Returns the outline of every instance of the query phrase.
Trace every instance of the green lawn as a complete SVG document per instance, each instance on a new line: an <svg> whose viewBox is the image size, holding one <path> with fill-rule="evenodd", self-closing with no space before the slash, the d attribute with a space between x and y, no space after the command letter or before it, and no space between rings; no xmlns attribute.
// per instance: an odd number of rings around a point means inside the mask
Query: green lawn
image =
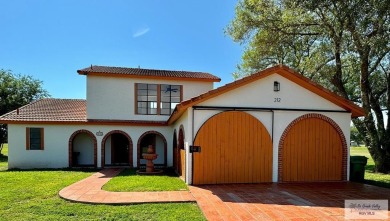
<svg viewBox="0 0 390 221"><path fill-rule="evenodd" d="M171 170L167 170L164 174L160 175L140 175L136 174L136 170L132 169L126 169L103 186L103 189L109 191L121 192L132 191L167 191L184 190L188 190L187 185Z"/></svg>
<svg viewBox="0 0 390 221"><path fill-rule="evenodd" d="M368 158L366 167L365 168L365 183L366 183L383 187L390 188L390 174L373 173L374 167L374 162L369 153L366 147L362 146L364 147L351 147L350 151L350 155L353 156L357 155L361 156L365 156Z"/></svg>
<svg viewBox="0 0 390 221"><path fill-rule="evenodd" d="M146 204L113 206L111 205L94 205L75 203L69 202L59 198L58 193L61 189L75 182L91 175L94 171L47 170L38 170L10 171L3 169L0 173L0 220L100 220L206 220L196 203L191 203ZM7 168L6 157L1 157L0 167ZM8 150L2 150L3 155Z"/></svg>

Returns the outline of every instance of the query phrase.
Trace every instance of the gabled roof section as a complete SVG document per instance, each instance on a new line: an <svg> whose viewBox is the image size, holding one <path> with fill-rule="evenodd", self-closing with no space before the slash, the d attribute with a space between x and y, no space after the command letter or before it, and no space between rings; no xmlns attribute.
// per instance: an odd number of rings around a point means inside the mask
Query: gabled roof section
<svg viewBox="0 0 390 221"><path fill-rule="evenodd" d="M108 66L92 66L76 71L81 75L94 75L101 76L124 77L140 78L159 79L166 79L200 81L215 82L219 82L221 79L209 73L201 72L180 71L166 70L143 69L139 68L110 67Z"/></svg>
<svg viewBox="0 0 390 221"><path fill-rule="evenodd" d="M227 92L246 85L255 81L266 77L272 74L278 74L284 77L310 91L339 106L347 111L351 112L353 118L363 116L365 115L364 110L360 107L352 102L336 94L316 83L307 78L295 71L286 66L282 65L277 65L258 72L213 90L207 92L198 96L182 102L176 106L175 110L168 120L168 124L171 124L177 120L184 112L188 108L212 98Z"/></svg>

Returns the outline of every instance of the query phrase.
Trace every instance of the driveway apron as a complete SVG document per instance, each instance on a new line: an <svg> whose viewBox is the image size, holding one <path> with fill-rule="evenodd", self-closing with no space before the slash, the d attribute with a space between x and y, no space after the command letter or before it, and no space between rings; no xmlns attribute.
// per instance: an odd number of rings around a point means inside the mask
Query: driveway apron
<svg viewBox="0 0 390 221"><path fill-rule="evenodd" d="M346 182L341 182L337 183L300 183L278 184L238 184L190 186L190 191L195 198L199 206L209 221L216 220L344 220L344 206L345 200L352 199L375 199L390 200L390 189L382 188L358 183Z"/></svg>

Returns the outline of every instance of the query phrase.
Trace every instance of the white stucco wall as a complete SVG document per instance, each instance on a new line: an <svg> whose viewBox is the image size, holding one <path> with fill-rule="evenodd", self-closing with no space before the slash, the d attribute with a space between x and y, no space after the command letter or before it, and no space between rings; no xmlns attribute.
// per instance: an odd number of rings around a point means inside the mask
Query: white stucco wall
<svg viewBox="0 0 390 221"><path fill-rule="evenodd" d="M97 166L101 168L101 143L104 136L109 132L115 130L121 130L125 132L131 137L133 144L133 166L137 167L137 143L140 136L144 133L151 130L157 131L163 135L167 141L167 166L172 166L172 128L168 126L156 126L152 127L148 126L110 126L88 125L41 125L37 124L31 125L21 125L9 124L8 127L9 131L8 135L9 153L9 168L64 168L69 166L68 142L70 137L75 131L83 129L91 131L95 136L97 140ZM26 127L31 127L44 128L44 150L26 150ZM96 132L100 131L103 132L103 136L96 136ZM106 153L106 159L111 159L107 157L107 151Z"/></svg>
<svg viewBox="0 0 390 221"><path fill-rule="evenodd" d="M160 115L139 115L135 114L135 90L134 88L136 83L162 84L183 85L183 100L186 100L213 89L213 82L191 81L158 80L115 77L87 76L87 119L104 119L127 120L150 120L163 121L167 120L170 116Z"/></svg>
<svg viewBox="0 0 390 221"><path fill-rule="evenodd" d="M256 107L269 108L282 108L305 109L341 110L343 109L329 101L291 81L278 74L273 74L264 78L220 95L214 98L212 98L197 105L212 106ZM274 81L278 81L280 84L280 91L276 92L273 89ZM281 102L275 102L278 97Z"/></svg>

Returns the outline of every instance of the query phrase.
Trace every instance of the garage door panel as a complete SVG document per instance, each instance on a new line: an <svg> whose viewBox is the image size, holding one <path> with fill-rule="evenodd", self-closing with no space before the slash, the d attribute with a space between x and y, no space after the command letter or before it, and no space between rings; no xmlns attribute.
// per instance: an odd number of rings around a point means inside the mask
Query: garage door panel
<svg viewBox="0 0 390 221"><path fill-rule="evenodd" d="M292 181L331 181L342 180L342 144L340 135L332 125L323 119L315 118L306 118L296 123L287 133L283 146L282 169L283 176L283 181L291 182Z"/></svg>
<svg viewBox="0 0 390 221"><path fill-rule="evenodd" d="M247 183L268 182L272 182L272 146L270 137L265 127L254 117L244 112L239 112L234 111L230 112L224 112L216 115L209 119L200 129L195 140L194 145L201 146L201 152L192 154L194 158L193 171L193 184L207 184L230 183Z"/></svg>

